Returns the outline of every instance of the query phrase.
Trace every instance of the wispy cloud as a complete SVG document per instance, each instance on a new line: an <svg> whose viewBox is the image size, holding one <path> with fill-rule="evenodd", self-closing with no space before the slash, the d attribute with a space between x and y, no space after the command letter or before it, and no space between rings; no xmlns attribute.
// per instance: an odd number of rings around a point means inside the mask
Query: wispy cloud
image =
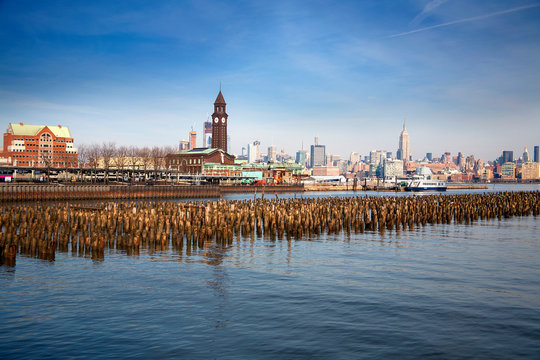
<svg viewBox="0 0 540 360"><path fill-rule="evenodd" d="M421 28L409 31L391 35L389 37L391 38L404 36L416 33L430 30L443 27L461 23L470 22L484 19L505 14L524 10L540 6L540 4L530 4L532 5L527 5L505 10L478 16L461 19L453 21L431 26Z"/></svg>
<svg viewBox="0 0 540 360"><path fill-rule="evenodd" d="M66 105L48 102L46 101L37 100L35 101L20 101L17 105L25 107L32 107L41 109L54 110L58 111L79 113L83 114L92 115L101 115L103 113L92 107L87 106L71 105Z"/></svg>
<svg viewBox="0 0 540 360"><path fill-rule="evenodd" d="M433 0L426 4L426 5L420 13L412 20L410 24L411 26L415 26L419 24L424 18L428 16L430 12L434 11L437 8L449 0Z"/></svg>
<svg viewBox="0 0 540 360"><path fill-rule="evenodd" d="M33 108L43 110L49 110L84 114L91 115L102 115L102 112L95 108L90 106L78 105L70 105L60 104L34 98L25 94L2 90L0 90L0 104L5 108L9 107L24 108Z"/></svg>

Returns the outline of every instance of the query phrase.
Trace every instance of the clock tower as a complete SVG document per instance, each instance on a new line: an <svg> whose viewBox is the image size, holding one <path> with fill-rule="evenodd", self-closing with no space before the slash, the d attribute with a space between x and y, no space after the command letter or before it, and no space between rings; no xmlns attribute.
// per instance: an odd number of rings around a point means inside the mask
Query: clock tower
<svg viewBox="0 0 540 360"><path fill-rule="evenodd" d="M222 94L221 89L214 103L214 112L212 115L212 140L211 147L221 149L225 152L227 152L227 127L228 115L226 112L226 103Z"/></svg>

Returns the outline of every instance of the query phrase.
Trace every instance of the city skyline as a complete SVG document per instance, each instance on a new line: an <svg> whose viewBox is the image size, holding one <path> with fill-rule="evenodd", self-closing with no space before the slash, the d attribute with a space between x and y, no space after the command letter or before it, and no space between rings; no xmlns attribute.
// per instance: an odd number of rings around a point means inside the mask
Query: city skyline
<svg viewBox="0 0 540 360"><path fill-rule="evenodd" d="M486 3L427 1L360 3L353 2L283 3L243 2L171 3L122 2L112 5L107 2L77 3L70 6L54 1L45 3L6 1L0 4L1 65L0 70L0 119L5 129L9 123L64 125L70 128L77 144L111 141L127 145L177 145L194 124L199 135L221 81L227 101L232 152L238 154L249 143L258 138L264 146L274 145L292 155L302 146L307 150L317 135L329 154L368 153L375 148L396 152L403 118L407 121L413 159L422 158L428 151L436 157L447 151L494 161L506 149L520 155L526 145L530 148L540 143L540 60L540 1L494 1Z"/></svg>

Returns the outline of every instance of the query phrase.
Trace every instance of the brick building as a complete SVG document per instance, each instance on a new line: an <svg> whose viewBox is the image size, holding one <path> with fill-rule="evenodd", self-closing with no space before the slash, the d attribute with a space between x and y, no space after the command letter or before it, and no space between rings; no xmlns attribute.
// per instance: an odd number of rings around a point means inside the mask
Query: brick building
<svg viewBox="0 0 540 360"><path fill-rule="evenodd" d="M529 162L522 165L522 179L525 180L533 180L540 179L540 163L536 162Z"/></svg>
<svg viewBox="0 0 540 360"><path fill-rule="evenodd" d="M315 176L339 176L340 172L339 167L335 166L316 166L312 168L312 175Z"/></svg>
<svg viewBox="0 0 540 360"><path fill-rule="evenodd" d="M204 163L213 163L233 165L235 157L218 148L196 148L189 150L182 150L174 154L168 154L166 157L166 167L174 171L177 171L182 174L203 174Z"/></svg>
<svg viewBox="0 0 540 360"><path fill-rule="evenodd" d="M200 174L204 173L204 164L208 163L212 163L224 165L233 165L235 162L235 157L227 153L227 125L228 115L226 112L226 104L221 91L220 91L214 103L214 112L212 115L213 122L212 129L212 147L208 148L204 147L200 148L181 149L176 154L170 154L166 156L166 167L181 174ZM190 144L195 145L195 138L196 134L193 130L190 134Z"/></svg>
<svg viewBox="0 0 540 360"><path fill-rule="evenodd" d="M500 169L499 171L499 166L497 166L498 173L499 173L501 178L507 180L514 180L516 177L516 166L514 163L510 162L503 163L505 164L500 165Z"/></svg>
<svg viewBox="0 0 540 360"><path fill-rule="evenodd" d="M77 150L74 146L72 137L68 127L63 126L27 125L20 123L10 123L8 128L4 134L3 141L3 147L1 157L6 159L5 163L10 165L24 167L74 168L78 166L78 154Z"/></svg>

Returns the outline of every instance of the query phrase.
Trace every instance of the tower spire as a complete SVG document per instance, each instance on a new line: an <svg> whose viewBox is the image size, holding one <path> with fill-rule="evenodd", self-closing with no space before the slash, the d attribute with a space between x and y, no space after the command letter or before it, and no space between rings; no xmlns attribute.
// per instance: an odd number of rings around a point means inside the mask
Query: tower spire
<svg viewBox="0 0 540 360"><path fill-rule="evenodd" d="M220 84L220 90L218 95L214 103L214 112L211 116L213 122L212 129L212 148L219 148L226 152L228 151L227 144L227 124L228 116L226 112L226 103L224 99L223 95L221 91L221 81Z"/></svg>

